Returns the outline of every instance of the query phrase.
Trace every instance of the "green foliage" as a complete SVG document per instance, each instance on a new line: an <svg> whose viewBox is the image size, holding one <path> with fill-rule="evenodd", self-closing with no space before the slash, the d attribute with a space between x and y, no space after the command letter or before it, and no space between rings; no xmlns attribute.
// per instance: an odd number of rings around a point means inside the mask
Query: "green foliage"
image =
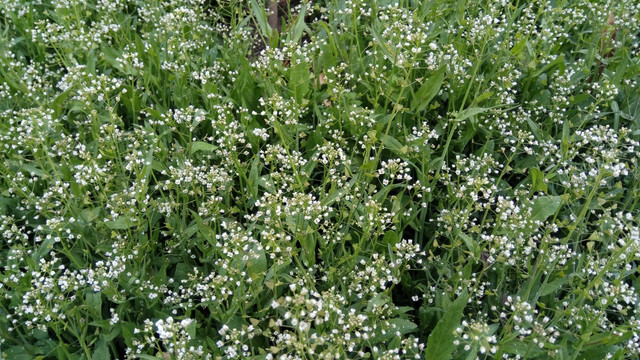
<svg viewBox="0 0 640 360"><path fill-rule="evenodd" d="M426 359L433 360L443 360L450 359L453 352L455 351L454 336L463 316L463 312L468 300L468 294L464 293L457 298L446 311L444 315L439 321L429 336L426 349Z"/></svg>
<svg viewBox="0 0 640 360"><path fill-rule="evenodd" d="M390 358L467 359L629 359L639 357L640 155L640 12L634 1L407 1L369 0L278 2L277 30L264 0L187 0L151 1L128 0L10 1L0 3L0 351L6 359L205 359L209 358L292 359L386 359Z"/></svg>

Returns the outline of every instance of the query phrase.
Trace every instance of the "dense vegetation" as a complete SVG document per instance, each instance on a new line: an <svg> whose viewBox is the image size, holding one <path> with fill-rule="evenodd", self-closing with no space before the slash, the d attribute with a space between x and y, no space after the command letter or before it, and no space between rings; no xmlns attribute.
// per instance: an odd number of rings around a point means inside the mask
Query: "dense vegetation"
<svg viewBox="0 0 640 360"><path fill-rule="evenodd" d="M186 359L229 358L276 359L632 359L640 355L640 173L640 5L635 1L522 1L321 0L316 2L280 1L276 18L260 0L4 0L0 4L0 349L3 359Z"/></svg>

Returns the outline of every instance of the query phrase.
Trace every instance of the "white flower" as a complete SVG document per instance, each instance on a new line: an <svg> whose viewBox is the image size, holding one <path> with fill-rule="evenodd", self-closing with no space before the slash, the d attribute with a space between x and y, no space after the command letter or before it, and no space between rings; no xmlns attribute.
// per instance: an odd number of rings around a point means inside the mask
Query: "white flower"
<svg viewBox="0 0 640 360"><path fill-rule="evenodd" d="M180 324L183 328L187 328L193 321L192 319L183 319Z"/></svg>
<svg viewBox="0 0 640 360"><path fill-rule="evenodd" d="M309 328L309 323L305 322L306 321L301 321L298 327L301 332L306 332Z"/></svg>

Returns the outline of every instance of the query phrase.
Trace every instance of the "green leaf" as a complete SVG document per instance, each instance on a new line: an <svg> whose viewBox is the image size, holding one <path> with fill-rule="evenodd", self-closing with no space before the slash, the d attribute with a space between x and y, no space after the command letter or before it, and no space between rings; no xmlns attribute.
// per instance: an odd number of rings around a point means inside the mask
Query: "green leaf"
<svg viewBox="0 0 640 360"><path fill-rule="evenodd" d="M250 278L255 280L261 276L266 272L267 268L267 260L263 250L258 252L259 255L258 258L251 257L247 262L246 267L247 265L247 272Z"/></svg>
<svg viewBox="0 0 640 360"><path fill-rule="evenodd" d="M561 73L563 73L565 68L564 61L564 54L560 54L556 59L545 65L545 66L534 73L534 77L538 77L544 73L545 73L549 71L554 67L558 66L561 69Z"/></svg>
<svg viewBox="0 0 640 360"><path fill-rule="evenodd" d="M619 126L619 124L620 112L618 103L614 100L611 103L611 108L614 114L614 128L617 130Z"/></svg>
<svg viewBox="0 0 640 360"><path fill-rule="evenodd" d="M383 41L377 31L372 27L371 26L370 30L376 43L378 43L384 56L391 61L395 61L396 57L395 55L395 51Z"/></svg>
<svg viewBox="0 0 640 360"><path fill-rule="evenodd" d="M310 78L309 65L306 61L302 61L292 66L289 75L289 82L294 98L299 105L304 105L303 101L309 89L310 85Z"/></svg>
<svg viewBox="0 0 640 360"><path fill-rule="evenodd" d="M400 335L404 335L412 332L416 330L417 329L417 325L409 320L400 318L394 318L389 321L390 323L395 325L395 328L393 332L395 335L399 331Z"/></svg>
<svg viewBox="0 0 640 360"><path fill-rule="evenodd" d="M34 165L28 163L25 163L21 164L21 169L22 171L26 171L30 174L35 175L43 179L46 179L50 177L49 173L45 171Z"/></svg>
<svg viewBox="0 0 640 360"><path fill-rule="evenodd" d="M100 292L94 293L89 291L85 296L87 307L90 314L98 320L102 320L102 297Z"/></svg>
<svg viewBox="0 0 640 360"><path fill-rule="evenodd" d="M294 43L298 43L302 36L305 29L308 29L306 25L304 20L306 13L306 3L303 3L300 11L298 15L298 18L294 27L293 38Z"/></svg>
<svg viewBox="0 0 640 360"><path fill-rule="evenodd" d="M414 111L419 112L425 109L431 101L439 92L444 79L444 67L438 70L425 81L415 94L411 103L411 107Z"/></svg>
<svg viewBox="0 0 640 360"><path fill-rule="evenodd" d="M625 350L620 347L613 345L604 344L585 351L579 354L578 359L579 360L604 359L614 359L606 356L613 354L615 354L621 350Z"/></svg>
<svg viewBox="0 0 640 360"><path fill-rule="evenodd" d="M193 339L197 338L196 337L196 333L197 323L196 321L192 321L185 329L188 335Z"/></svg>
<svg viewBox="0 0 640 360"><path fill-rule="evenodd" d="M39 340L45 340L49 339L48 333L39 329L34 329L33 334L34 338L38 339Z"/></svg>
<svg viewBox="0 0 640 360"><path fill-rule="evenodd" d="M192 155L199 151L212 152L219 148L215 145L210 143L199 141L195 141L197 142L192 143L191 147L191 151L190 151Z"/></svg>
<svg viewBox="0 0 640 360"><path fill-rule="evenodd" d="M463 316L463 312L468 300L468 295L465 291L453 302L444 315L437 324L432 333L429 335L425 352L426 355L425 360L441 360L450 359L452 354L456 347L453 342L454 338L453 333L460 323Z"/></svg>
<svg viewBox="0 0 640 360"><path fill-rule="evenodd" d="M262 167L260 160L257 156L252 161L248 179L247 187L252 195L256 200L258 196L258 186L259 182L260 174Z"/></svg>
<svg viewBox="0 0 640 360"><path fill-rule="evenodd" d="M250 0L251 11L253 15L256 19L261 32L264 37L270 38L272 34L272 30L268 23L268 19L265 11L265 7L258 4L256 0Z"/></svg>
<svg viewBox="0 0 640 360"><path fill-rule="evenodd" d="M476 252L477 250L475 244L475 243L472 238L468 235L464 233L460 233L459 236L462 239L466 246L473 255L476 256Z"/></svg>
<svg viewBox="0 0 640 360"><path fill-rule="evenodd" d="M302 259L306 266L311 266L315 265L316 261L316 240L312 233L305 237L301 238L302 254L303 255Z"/></svg>
<svg viewBox="0 0 640 360"><path fill-rule="evenodd" d="M478 107L472 107L466 109L459 113L453 121L457 122L461 122L473 116L486 112L490 108Z"/></svg>
<svg viewBox="0 0 640 360"><path fill-rule="evenodd" d="M110 360L111 358L107 344L107 343L103 337L101 336L95 345L91 360Z"/></svg>
<svg viewBox="0 0 640 360"><path fill-rule="evenodd" d="M383 143L385 148L386 148L397 154L401 155L405 155L408 151L408 146L404 145L399 141L392 136L391 135L387 135L384 139Z"/></svg>
<svg viewBox="0 0 640 360"><path fill-rule="evenodd" d="M322 144L323 138L321 132L320 134L320 130L316 129L316 130L312 132L309 136L305 147L306 147L307 151L311 151L315 150L318 145Z"/></svg>
<svg viewBox="0 0 640 360"><path fill-rule="evenodd" d="M387 296L382 293L378 293L372 297L369 301L366 310L368 312L373 311L381 307L385 304L389 302L389 300Z"/></svg>
<svg viewBox="0 0 640 360"><path fill-rule="evenodd" d="M108 322L111 320L106 320L111 330L101 335L107 343L111 341L117 337L121 332L121 326L119 325L113 326ZM104 328L107 329L106 325Z"/></svg>
<svg viewBox="0 0 640 360"><path fill-rule="evenodd" d="M98 217L100 212L100 208L96 207L97 208L89 209L86 208L81 211L81 215L84 220L88 223L92 222Z"/></svg>
<svg viewBox="0 0 640 360"><path fill-rule="evenodd" d="M563 285L567 283L568 279L569 278L559 278L549 283L545 284L541 291L540 296L545 296L555 292L560 289Z"/></svg>
<svg viewBox="0 0 640 360"><path fill-rule="evenodd" d="M521 356L525 356L529 359L533 359L544 354L545 354L544 349L541 349L536 345L530 342L524 342L520 340L514 340L510 342L501 346L500 348L503 353L516 354Z"/></svg>
<svg viewBox="0 0 640 360"><path fill-rule="evenodd" d="M485 91L485 92L474 99L472 104L475 105L476 105L489 98L494 95L494 93L489 91Z"/></svg>
<svg viewBox="0 0 640 360"><path fill-rule="evenodd" d="M331 192L327 198L323 200L323 206L330 206L337 201L343 196L345 192L344 189L336 188Z"/></svg>
<svg viewBox="0 0 640 360"><path fill-rule="evenodd" d="M57 95L53 102L51 104L51 109L55 110L54 111L54 114L56 117L61 115L63 107L63 105L71 91L67 90Z"/></svg>
<svg viewBox="0 0 640 360"><path fill-rule="evenodd" d="M383 237L383 242L386 244L395 245L398 241L398 236L395 231L387 231Z"/></svg>
<svg viewBox="0 0 640 360"><path fill-rule="evenodd" d="M528 40L528 38L526 37L521 40L515 45L514 45L510 51L511 55L515 56L519 54L525 47L526 44Z"/></svg>
<svg viewBox="0 0 640 360"><path fill-rule="evenodd" d="M128 229L136 225L137 220L129 217L124 216L120 216L120 217L112 221L109 221L104 224L110 229L115 230L123 230Z"/></svg>
<svg viewBox="0 0 640 360"><path fill-rule="evenodd" d="M538 126L535 122L530 119L527 119L527 122L530 128L532 133L538 141L539 140L543 140L543 138L540 132L540 130Z"/></svg>
<svg viewBox="0 0 640 360"><path fill-rule="evenodd" d="M535 200L532 207L531 218L532 221L544 221L550 216L556 213L559 208L561 204L562 200L559 196L543 196L545 197L540 197Z"/></svg>
<svg viewBox="0 0 640 360"><path fill-rule="evenodd" d="M159 357L150 355L142 354L137 354L133 356L136 358L150 360L165 360L165 358L163 357Z"/></svg>
<svg viewBox="0 0 640 360"><path fill-rule="evenodd" d="M530 172L532 179L532 191L541 191L546 193L548 190L547 184L544 182L545 176L543 172L537 168L532 168L531 167Z"/></svg>
<svg viewBox="0 0 640 360"><path fill-rule="evenodd" d="M4 349L6 348L2 348L2 354L3 358L11 359L20 360L30 360L33 358L26 349L22 346L15 346L7 348L5 351Z"/></svg>
<svg viewBox="0 0 640 360"><path fill-rule="evenodd" d="M53 237L47 237L40 245L36 251L32 254L32 259L36 262L50 252L53 248L54 243L55 241Z"/></svg>
<svg viewBox="0 0 640 360"><path fill-rule="evenodd" d="M107 64L121 71L122 71L121 63L116 60L121 56L121 52L113 48L109 47L103 47L102 50L103 57Z"/></svg>

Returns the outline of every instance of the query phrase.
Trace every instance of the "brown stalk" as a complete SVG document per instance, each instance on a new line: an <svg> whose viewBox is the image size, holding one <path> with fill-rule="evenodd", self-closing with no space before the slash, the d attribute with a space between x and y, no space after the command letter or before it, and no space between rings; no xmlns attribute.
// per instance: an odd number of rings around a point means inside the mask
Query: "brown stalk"
<svg viewBox="0 0 640 360"><path fill-rule="evenodd" d="M279 20L278 11L278 0L268 0L268 1L267 5L270 12L268 18L268 23L270 27L274 30L279 31L278 20Z"/></svg>
<svg viewBox="0 0 640 360"><path fill-rule="evenodd" d="M601 38L600 59L597 60L598 74L596 80L600 78L607 65L602 60L612 57L614 54L614 48L612 47L609 51L605 53L606 45L610 42L607 40L611 39L611 43L615 42L616 35L617 31L617 27L614 27L615 23L615 18L613 12L610 12L604 29ZM590 84L594 79L593 74L589 79ZM611 37L609 34L612 28Z"/></svg>

